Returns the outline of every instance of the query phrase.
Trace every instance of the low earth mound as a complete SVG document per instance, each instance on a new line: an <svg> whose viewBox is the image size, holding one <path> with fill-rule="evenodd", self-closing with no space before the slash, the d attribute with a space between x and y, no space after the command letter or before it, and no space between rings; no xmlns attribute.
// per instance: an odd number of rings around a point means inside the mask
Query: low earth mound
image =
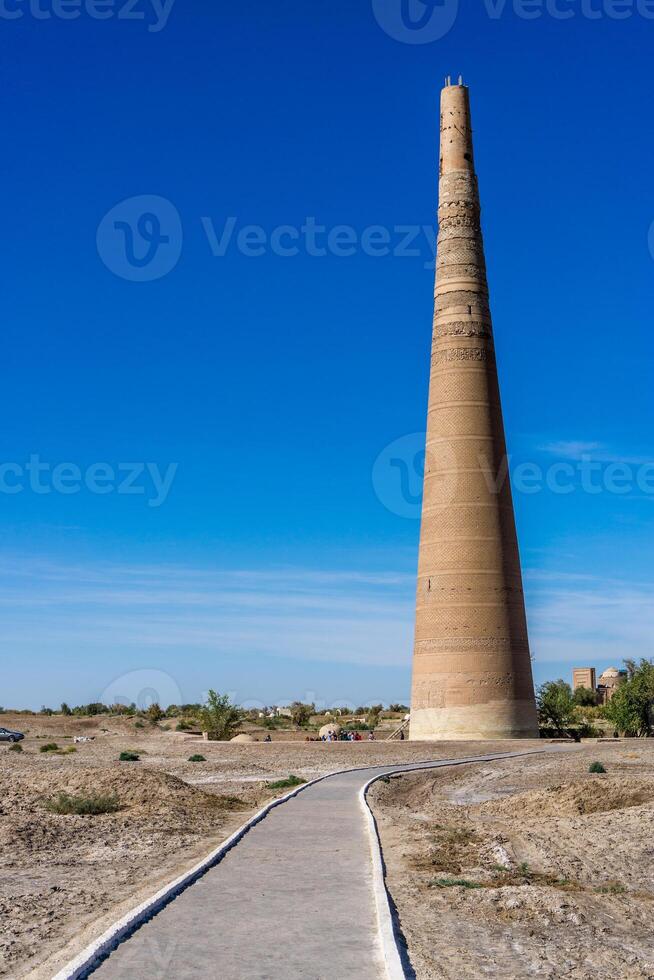
<svg viewBox="0 0 654 980"><path fill-rule="evenodd" d="M625 777L595 776L576 782L552 786L540 791L532 791L497 800L482 803L472 808L485 816L490 816L531 819L574 816L603 812L631 807L654 801L654 784L650 781Z"/></svg>
<svg viewBox="0 0 654 980"><path fill-rule="evenodd" d="M21 776L4 774L0 775L0 840L8 844L17 831L17 822L35 815L43 815L47 801L63 793L73 796L115 796L120 807L118 813L129 814L130 818L166 813L168 819L188 816L209 818L218 811L242 808L243 804L236 798L207 793L167 773L141 768L138 762L108 770L90 769L58 769L52 772L34 771Z"/></svg>

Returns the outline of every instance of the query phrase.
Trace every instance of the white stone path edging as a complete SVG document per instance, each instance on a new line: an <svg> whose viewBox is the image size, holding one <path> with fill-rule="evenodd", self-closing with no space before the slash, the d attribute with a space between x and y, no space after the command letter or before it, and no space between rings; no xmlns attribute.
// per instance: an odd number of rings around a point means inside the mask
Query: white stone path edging
<svg viewBox="0 0 654 980"><path fill-rule="evenodd" d="M368 828L373 869L373 888L378 924L378 935L388 980L405 980L406 975L402 963L384 876L380 841L375 820L366 798L369 787L383 776L426 769L495 761L540 753L543 749L470 758L465 756L459 760L427 760L423 762L386 767L382 765L362 766L329 772L306 782L267 804L229 837L192 868L166 885L149 898L129 911L53 976L53 980L79 980L84 977L125 938L139 926L147 921L213 867L255 826L273 809L314 785L330 777L373 769L383 769L364 784L359 793L359 799Z"/></svg>
<svg viewBox="0 0 654 980"><path fill-rule="evenodd" d="M373 881L373 890L378 926L378 936L387 980L406 980L407 976L403 963L388 889L386 883L380 836L372 810L367 800L368 790L374 783L387 776L447 767L507 759L542 753L545 749L535 749L530 751L509 753L475 758L462 758L458 760L445 760L423 763L416 763L389 769L374 776L363 785L358 794L369 836Z"/></svg>
<svg viewBox="0 0 654 980"><path fill-rule="evenodd" d="M406 976L397 942L388 891L386 886L380 838L375 819L367 799L368 789L383 776L377 775L366 782L359 792L359 800L367 826L369 838L372 869L372 882L378 928L378 938L384 963L387 980L405 980Z"/></svg>

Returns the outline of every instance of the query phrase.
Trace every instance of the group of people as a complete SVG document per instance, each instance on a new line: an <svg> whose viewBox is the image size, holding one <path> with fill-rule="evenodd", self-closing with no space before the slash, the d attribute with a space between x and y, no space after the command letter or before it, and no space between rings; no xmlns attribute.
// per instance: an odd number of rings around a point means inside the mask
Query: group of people
<svg viewBox="0 0 654 980"><path fill-rule="evenodd" d="M325 742L346 741L362 741L362 734L358 731L341 730L339 733L332 731L325 734L321 735L321 741ZM374 741L375 739L374 731L369 731L367 737L367 741Z"/></svg>

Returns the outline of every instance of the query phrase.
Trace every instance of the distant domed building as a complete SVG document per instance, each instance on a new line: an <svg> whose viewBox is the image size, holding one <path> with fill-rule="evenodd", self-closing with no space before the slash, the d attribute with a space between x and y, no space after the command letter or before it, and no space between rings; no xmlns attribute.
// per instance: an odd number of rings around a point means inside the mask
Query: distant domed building
<svg viewBox="0 0 654 980"><path fill-rule="evenodd" d="M321 727L319 731L319 735L321 739L329 735L338 736L341 730L341 725L334 723L328 723Z"/></svg>
<svg viewBox="0 0 654 980"><path fill-rule="evenodd" d="M609 667L600 675L597 688L598 700L600 704L605 704L610 701L618 687L626 681L628 676L626 670L619 670L614 667Z"/></svg>
<svg viewBox="0 0 654 980"><path fill-rule="evenodd" d="M240 733L232 738L230 741L240 743L252 743L257 741L253 736L245 733Z"/></svg>

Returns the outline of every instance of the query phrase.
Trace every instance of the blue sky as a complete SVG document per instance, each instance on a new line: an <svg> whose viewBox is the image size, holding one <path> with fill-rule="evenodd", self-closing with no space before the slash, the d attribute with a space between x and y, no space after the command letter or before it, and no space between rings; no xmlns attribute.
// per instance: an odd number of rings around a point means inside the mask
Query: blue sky
<svg viewBox="0 0 654 980"><path fill-rule="evenodd" d="M425 419L431 325L439 90L444 75L461 73L470 86L493 312L512 470L526 463L540 467L541 483L519 469L515 499L537 680L569 673L574 662L606 666L628 655L652 655L654 510L651 310L654 279L651 103L654 9L624 0L436 4L396 0L176 2L170 8L140 0L129 19L120 0L97 19L89 0L62 8L53 0L5 0L0 13L3 146L3 356L0 519L1 633L0 704L33 706L93 700L109 690L138 696L146 689L194 701L210 687L230 691L238 701L408 699L420 482L415 460ZM124 260L129 225L147 211L133 264ZM546 475L572 486L572 492L552 492Z"/></svg>

